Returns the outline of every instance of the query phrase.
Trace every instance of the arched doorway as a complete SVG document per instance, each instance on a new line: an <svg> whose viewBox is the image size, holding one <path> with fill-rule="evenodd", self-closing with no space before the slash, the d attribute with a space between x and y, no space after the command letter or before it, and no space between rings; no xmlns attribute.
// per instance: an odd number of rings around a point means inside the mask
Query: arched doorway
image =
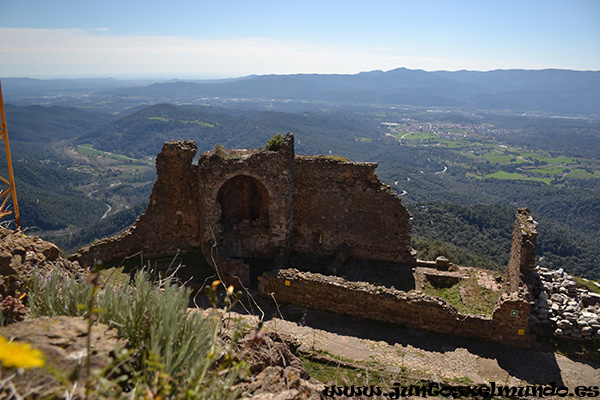
<svg viewBox="0 0 600 400"><path fill-rule="evenodd" d="M223 184L218 192L217 199L221 207L221 217L220 221L222 225L224 234L234 231L241 232L264 229L269 227L269 196L267 190L263 184L255 178L245 175L239 175L230 179Z"/></svg>
<svg viewBox="0 0 600 400"><path fill-rule="evenodd" d="M238 257L260 257L270 250L269 196L267 189L259 180L247 175L238 175L226 181L218 191L217 200L221 209L220 223L221 227L221 249L231 256Z"/></svg>

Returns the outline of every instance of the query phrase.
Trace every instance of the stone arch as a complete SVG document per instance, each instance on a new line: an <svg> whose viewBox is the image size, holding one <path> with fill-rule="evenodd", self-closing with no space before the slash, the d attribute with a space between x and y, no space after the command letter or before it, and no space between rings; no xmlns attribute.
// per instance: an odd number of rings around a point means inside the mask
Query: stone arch
<svg viewBox="0 0 600 400"><path fill-rule="evenodd" d="M237 175L224 182L219 189L216 198L221 210L221 213L219 221L221 225L223 234L236 233L242 235L250 235L263 232L268 231L269 227L269 213L270 199L268 191L264 184L254 177L247 175Z"/></svg>

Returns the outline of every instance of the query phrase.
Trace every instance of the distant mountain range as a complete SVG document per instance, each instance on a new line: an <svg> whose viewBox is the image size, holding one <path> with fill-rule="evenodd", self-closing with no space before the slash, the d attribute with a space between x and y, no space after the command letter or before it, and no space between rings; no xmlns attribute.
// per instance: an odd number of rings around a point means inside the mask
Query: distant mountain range
<svg viewBox="0 0 600 400"><path fill-rule="evenodd" d="M221 97L226 98L267 99L303 101L321 101L352 105L368 105L434 107L453 107L469 110L496 110L523 113L537 113L576 116L600 117L600 71L580 71L549 69L545 70L499 70L483 72L471 71L438 71L432 72L400 68L392 70L364 72L353 75L309 74L249 76L241 78L212 81L120 81L111 79L60 80L3 79L7 101L35 95L42 96L74 95L92 91L97 98L138 97L166 101Z"/></svg>

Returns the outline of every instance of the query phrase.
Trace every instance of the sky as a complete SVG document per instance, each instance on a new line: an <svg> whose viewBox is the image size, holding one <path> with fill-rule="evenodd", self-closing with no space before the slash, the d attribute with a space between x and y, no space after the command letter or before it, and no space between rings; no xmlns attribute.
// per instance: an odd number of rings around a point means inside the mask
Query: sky
<svg viewBox="0 0 600 400"><path fill-rule="evenodd" d="M600 70L600 0L372 0L361 1L347 0L267 0L165 0L161 1L105 0L0 0L0 77L64 78L69 77L85 77L210 79L269 74L319 73L355 74L364 71L389 70L401 67L431 71L442 70L546 69Z"/></svg>

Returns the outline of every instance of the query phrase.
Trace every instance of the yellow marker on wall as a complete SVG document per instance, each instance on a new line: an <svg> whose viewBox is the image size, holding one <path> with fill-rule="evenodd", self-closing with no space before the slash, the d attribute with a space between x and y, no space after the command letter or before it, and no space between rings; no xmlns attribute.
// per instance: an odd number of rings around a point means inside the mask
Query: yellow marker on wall
<svg viewBox="0 0 600 400"><path fill-rule="evenodd" d="M289 280L285 280L285 286L291 286L291 282Z"/></svg>
<svg viewBox="0 0 600 400"><path fill-rule="evenodd" d="M518 331L518 335L525 335L525 330L523 329L519 329Z"/></svg>

